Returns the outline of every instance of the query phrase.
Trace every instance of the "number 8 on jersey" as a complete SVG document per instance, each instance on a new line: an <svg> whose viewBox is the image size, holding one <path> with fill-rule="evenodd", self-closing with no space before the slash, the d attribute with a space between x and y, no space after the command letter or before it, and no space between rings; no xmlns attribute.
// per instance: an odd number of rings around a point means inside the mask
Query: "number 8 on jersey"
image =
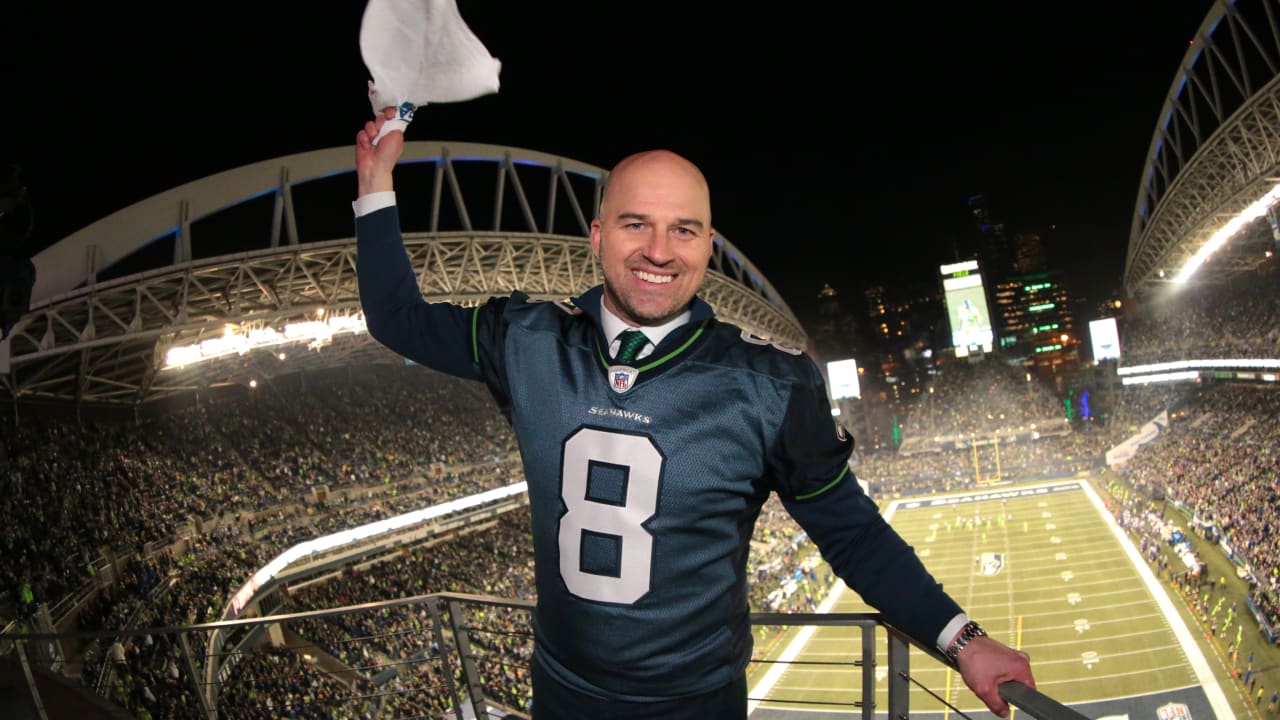
<svg viewBox="0 0 1280 720"><path fill-rule="evenodd" d="M659 485L664 457L649 437L586 427L578 430L565 442L563 450L563 471L561 495L567 511L560 521L559 540L561 575L569 591L584 599L621 604L633 604L650 590L653 537L643 526L656 512ZM586 534L616 538L621 547L617 576L584 571L582 567L583 541ZM592 499L589 487L592 466L602 464L621 469L625 475L621 504Z"/></svg>

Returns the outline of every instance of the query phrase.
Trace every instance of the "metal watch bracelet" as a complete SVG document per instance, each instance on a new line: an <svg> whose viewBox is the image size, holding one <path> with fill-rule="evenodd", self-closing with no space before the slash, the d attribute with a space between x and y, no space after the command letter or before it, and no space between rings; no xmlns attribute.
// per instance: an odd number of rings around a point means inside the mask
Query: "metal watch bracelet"
<svg viewBox="0 0 1280 720"><path fill-rule="evenodd" d="M961 650L974 638L987 635L984 629L976 621L969 621L962 628L945 652L945 656L953 663L958 662L958 656Z"/></svg>

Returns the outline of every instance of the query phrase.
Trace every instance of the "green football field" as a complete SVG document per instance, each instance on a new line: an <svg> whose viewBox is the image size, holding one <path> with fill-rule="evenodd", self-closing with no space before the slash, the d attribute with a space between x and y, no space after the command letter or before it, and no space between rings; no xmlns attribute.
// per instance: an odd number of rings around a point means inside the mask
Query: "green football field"
<svg viewBox="0 0 1280 720"><path fill-rule="evenodd" d="M896 501L884 509L887 520L911 543L935 577L994 638L1030 653L1039 691L1092 717L1119 715L1154 718L1158 708L1186 709L1186 718L1231 717L1231 712L1195 639L1149 567L1108 514L1091 486L1083 479ZM852 628L810 628L757 635L757 658L795 658L795 664L757 663L751 671L753 719L854 717L860 669L841 664L858 654L860 631ZM912 679L966 713L989 715L956 674L913 648L910 663ZM839 583L823 605L824 612L870 612L856 594ZM911 714L949 714L946 706L913 684L910 696ZM878 642L876 709L887 711L885 644ZM1181 715L1164 710L1160 717Z"/></svg>

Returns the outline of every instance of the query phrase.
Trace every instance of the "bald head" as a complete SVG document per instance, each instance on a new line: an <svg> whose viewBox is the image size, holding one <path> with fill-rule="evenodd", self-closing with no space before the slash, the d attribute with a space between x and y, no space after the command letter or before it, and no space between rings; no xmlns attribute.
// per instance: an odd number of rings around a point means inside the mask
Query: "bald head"
<svg viewBox="0 0 1280 720"><path fill-rule="evenodd" d="M611 207L611 198L622 197L637 190L647 193L683 194L686 203L698 206L709 230L711 215L708 183L699 168L689 160L669 150L657 149L635 153L626 157L615 165L606 181L602 194L600 216L608 218L611 212L618 212L617 207Z"/></svg>

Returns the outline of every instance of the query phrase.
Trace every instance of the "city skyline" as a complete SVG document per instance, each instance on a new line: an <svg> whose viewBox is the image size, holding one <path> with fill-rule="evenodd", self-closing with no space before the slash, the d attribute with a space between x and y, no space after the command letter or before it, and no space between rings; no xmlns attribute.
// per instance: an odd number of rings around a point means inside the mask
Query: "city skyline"
<svg viewBox="0 0 1280 720"><path fill-rule="evenodd" d="M1050 267L1061 268L1078 294L1093 299L1119 285L1138 180L1157 114L1186 46L1211 5L1134 2L1101 18L1066 7L1001 3L965 7L929 2L873 7L828 2L752 13L730 3L658 4L635 8L570 1L531 6L461 1L458 6L469 25L503 65L500 92L470 102L426 107L406 134L409 140L451 140L523 147L608 167L630 151L668 146L701 164L711 184L715 225L756 264L804 320L811 318L824 283L854 297L870 284L897 286L929 281L973 239L968 198L983 194L1009 236L1033 232L1045 238ZM48 9L21 8L17 26L33 29L5 51L10 98L30 100L24 113L10 112L0 162L21 164L37 220L28 255L113 212L171 187L238 166L298 152L348 145L370 111L356 39L363 2L337 6L324 19L297 24L296 6L226 6L174 28L137 9L100 6L55 23Z"/></svg>

